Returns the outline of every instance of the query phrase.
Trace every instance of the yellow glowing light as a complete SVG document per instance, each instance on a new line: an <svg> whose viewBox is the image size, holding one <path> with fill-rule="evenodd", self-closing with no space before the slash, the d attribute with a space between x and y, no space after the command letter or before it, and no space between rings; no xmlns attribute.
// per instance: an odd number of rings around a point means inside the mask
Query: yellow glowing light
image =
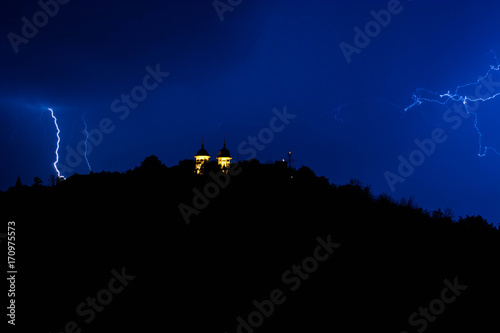
<svg viewBox="0 0 500 333"><path fill-rule="evenodd" d="M208 163L209 161L210 156L206 155L196 155L195 158L195 171L197 174L201 174L202 172L202 168L203 164Z"/></svg>
<svg viewBox="0 0 500 333"><path fill-rule="evenodd" d="M223 172L227 172L230 166L230 160L233 158L229 157L217 157L219 167L220 167Z"/></svg>

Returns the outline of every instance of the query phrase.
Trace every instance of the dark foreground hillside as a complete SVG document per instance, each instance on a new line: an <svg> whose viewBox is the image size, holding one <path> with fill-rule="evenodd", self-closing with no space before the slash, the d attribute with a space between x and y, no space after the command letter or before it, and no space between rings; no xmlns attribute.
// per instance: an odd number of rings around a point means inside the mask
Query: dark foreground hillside
<svg viewBox="0 0 500 333"><path fill-rule="evenodd" d="M11 220L16 222L16 258L18 270L16 285L16 329L20 331L55 332L264 332L372 332L493 332L499 329L498 315L500 308L499 264L500 233L478 217L462 218L458 223L438 212L430 214L409 203L395 203L386 196L373 198L369 190L356 182L342 186L333 186L307 168L291 171L281 164L261 165L257 161L245 162L231 170L234 175L213 177L195 175L188 160L168 169L153 158L147 158L140 167L126 173L95 173L83 176L75 175L54 186L15 187L1 194L3 228Z"/></svg>

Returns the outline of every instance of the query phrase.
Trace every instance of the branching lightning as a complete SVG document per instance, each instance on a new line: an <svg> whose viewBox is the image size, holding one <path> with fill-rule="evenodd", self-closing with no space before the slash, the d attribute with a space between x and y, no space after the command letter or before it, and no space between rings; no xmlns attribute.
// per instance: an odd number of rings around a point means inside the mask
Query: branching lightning
<svg viewBox="0 0 500 333"><path fill-rule="evenodd" d="M466 113L473 116L474 126L479 137L478 147L478 156L483 157L490 151L494 152L495 154L500 155L500 153L495 147L483 146L482 139L483 135L478 125L478 114L472 109L474 103L485 102L494 99L498 96L500 96L500 91L495 91L495 87L500 87L500 82L492 82L491 75L495 72L500 72L500 64L496 55L495 52L491 51L496 62L496 66L490 65L490 69L483 76L479 77L476 81L462 85L457 86L453 93L449 91L443 94L433 92L423 88L418 88L412 97L413 103L404 109L405 112L416 106L420 105L425 102L430 102L444 105L451 101L461 103L464 105ZM466 88L470 88L475 86L475 95L460 94L459 91ZM489 93L483 94L480 92L482 88L488 89Z"/></svg>
<svg viewBox="0 0 500 333"><path fill-rule="evenodd" d="M84 156L87 164L90 171L92 171L90 164L87 157L88 147L88 142L89 134L87 130L88 129L87 124L84 118L85 113L83 113L81 117L83 122L85 126L84 131L85 136L86 134L85 145L85 149Z"/></svg>
<svg viewBox="0 0 500 333"><path fill-rule="evenodd" d="M53 110L50 108L47 109L51 112L51 115L54 121L57 131L56 135L57 137L57 143L55 152L56 158L55 162L53 164L55 170L56 170L59 179L60 178L64 178L57 167L57 163L59 162L59 156L58 152L59 150L60 138L59 133L60 135L60 130L57 123L57 119L54 114Z"/></svg>

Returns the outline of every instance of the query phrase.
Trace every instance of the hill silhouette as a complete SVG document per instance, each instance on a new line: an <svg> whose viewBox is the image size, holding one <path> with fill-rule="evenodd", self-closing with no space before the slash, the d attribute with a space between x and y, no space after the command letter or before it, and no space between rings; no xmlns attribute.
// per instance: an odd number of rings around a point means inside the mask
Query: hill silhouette
<svg viewBox="0 0 500 333"><path fill-rule="evenodd" d="M72 176L49 187L37 181L30 187L20 182L1 195L3 221L16 221L16 259L19 271L16 296L18 328L35 328L47 332L73 332L145 331L276 332L293 331L316 332L357 332L379 330L387 332L483 332L498 328L500 231L479 216L453 217L450 211L426 212L410 199L397 202L386 195L375 196L357 179L345 185L333 184L306 167L291 171L284 163L262 164L255 160L238 163L226 174L219 174L216 164L207 164L204 175L193 174L194 161L186 160L168 168L154 156L150 156L134 169L123 173L103 172ZM92 308L92 298L99 302Z"/></svg>

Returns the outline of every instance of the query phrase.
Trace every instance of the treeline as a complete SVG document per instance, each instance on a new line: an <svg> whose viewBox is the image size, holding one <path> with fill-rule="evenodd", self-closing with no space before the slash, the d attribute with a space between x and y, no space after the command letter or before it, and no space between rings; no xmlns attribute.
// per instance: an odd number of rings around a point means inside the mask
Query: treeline
<svg viewBox="0 0 500 333"><path fill-rule="evenodd" d="M16 220L19 251L17 259L24 269L19 284L18 304L25 304L22 312L38 329L61 333L68 321L75 321L84 333L126 330L182 329L187 332L203 331L230 332L332 331L347 332L374 330L401 332L489 331L497 323L500 295L498 261L500 232L480 216L454 217L451 210L425 211L410 198L396 201L386 194L374 196L369 187L356 180L344 185L332 184L330 180L316 176L308 166L293 171L284 163L262 164L255 160L241 162L228 174L220 174L216 164L208 164L204 175L194 174L194 161L186 160L168 168L153 155L134 168L125 172L94 172L88 175L74 175L52 185L15 186L0 194L3 220ZM76 307L107 286L115 271L120 272L124 266L128 275L135 276L121 293L105 304L89 324L77 314ZM183 205L193 207L187 224L182 213ZM449 283L456 284L456 294L450 291Z"/></svg>
<svg viewBox="0 0 500 333"><path fill-rule="evenodd" d="M108 171L92 172L87 175L74 174L63 181L52 174L45 184L40 177L34 177L33 182L30 186L23 184L19 176L15 185L4 192L5 194L14 193L29 193L50 192L52 187L60 185L64 182L64 187L75 186L82 182L91 183L97 188L106 184L119 188L128 187L132 189L140 182L156 183L160 184L165 182L174 185L191 184L195 186L209 181L206 176L193 174L195 164L193 160L180 160L177 166L167 167L154 154L144 159L139 166L121 173ZM323 186L327 185L339 193L348 193L356 195L361 202L370 201L388 209L399 210L406 210L412 217L441 222L455 222L468 228L486 229L497 229L494 224L489 222L480 215L470 215L456 217L450 208L440 209L432 211L426 210L418 206L413 197L403 198L398 201L385 193L374 196L369 185L365 187L359 179L351 179L349 184L343 185L329 184L325 177L317 177L311 169L305 166L297 170L288 169L286 163L278 161L273 164L262 164L257 160L239 162L243 169L252 172L254 176L259 177L266 173L280 172L290 178L296 177L294 182L300 182L304 180L322 183ZM220 169L216 161L212 161L204 166L205 175L211 173L219 173ZM175 183L180 180L180 184Z"/></svg>

